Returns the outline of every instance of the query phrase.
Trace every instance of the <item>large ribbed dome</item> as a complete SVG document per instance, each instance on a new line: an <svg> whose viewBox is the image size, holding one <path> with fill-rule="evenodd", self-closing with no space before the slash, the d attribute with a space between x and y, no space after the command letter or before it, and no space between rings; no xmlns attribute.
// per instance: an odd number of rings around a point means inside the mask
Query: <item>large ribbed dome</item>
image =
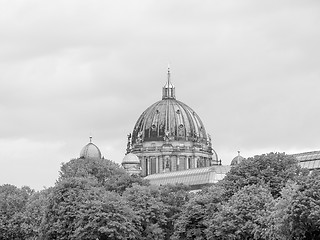
<svg viewBox="0 0 320 240"><path fill-rule="evenodd" d="M163 141L167 136L173 138L176 140L184 140L191 141L196 140L201 142L203 141L207 142L207 136L205 128L199 116L187 105L173 98L165 98L155 103L145 110L139 118L135 125L132 137L133 143L135 143L141 139L144 141Z"/></svg>
<svg viewBox="0 0 320 240"><path fill-rule="evenodd" d="M155 103L145 110L139 118L135 125L132 136L132 142L133 144L145 141L164 141L166 138L171 140L177 140L194 141L206 143L207 141L207 135L203 124L199 116L187 105L175 99L175 88L170 81L170 71L168 68L168 80L164 87L163 86L162 100Z"/></svg>

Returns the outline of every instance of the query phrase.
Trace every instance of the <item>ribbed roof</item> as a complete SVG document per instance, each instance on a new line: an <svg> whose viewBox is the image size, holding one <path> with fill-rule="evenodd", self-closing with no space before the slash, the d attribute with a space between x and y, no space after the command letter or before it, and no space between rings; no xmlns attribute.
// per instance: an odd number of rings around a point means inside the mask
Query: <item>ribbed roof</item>
<svg viewBox="0 0 320 240"><path fill-rule="evenodd" d="M173 98L167 98L153 104L143 112L136 123L134 128L132 138L134 144L136 140L139 136L145 141L154 141L158 140L163 141L166 135L174 137L180 139L192 140L197 139L201 141L206 141L207 137L206 131L204 126L200 118L195 111L185 104Z"/></svg>
<svg viewBox="0 0 320 240"><path fill-rule="evenodd" d="M292 155L295 156L299 162L299 164L302 168L315 169L320 169L320 151L314 151L310 152L307 152L295 154Z"/></svg>
<svg viewBox="0 0 320 240"><path fill-rule="evenodd" d="M291 154L297 158L297 160L302 161L307 161L311 160L320 159L320 151L313 151L309 152L305 152L296 154Z"/></svg>
<svg viewBox="0 0 320 240"><path fill-rule="evenodd" d="M132 143L148 141L162 141L166 138L177 140L195 141L207 143L207 134L204 126L200 118L195 111L185 104L177 100L175 96L175 88L171 81L171 77L170 68L168 68L168 74L167 81L162 92L162 100L159 101L153 104L142 113L135 125L132 136Z"/></svg>
<svg viewBox="0 0 320 240"><path fill-rule="evenodd" d="M94 144L90 142L91 143L89 143L83 147L80 153L80 158L90 159L91 158L97 158L101 159L101 153L98 147Z"/></svg>
<svg viewBox="0 0 320 240"><path fill-rule="evenodd" d="M145 179L149 180L151 184L160 185L170 184L181 183L192 186L193 185L200 185L211 184L221 180L230 169L230 166L226 166L218 165L220 166L215 166L200 168L190 169L181 171L169 172L162 173L149 175Z"/></svg>
<svg viewBox="0 0 320 240"><path fill-rule="evenodd" d="M231 165L237 165L241 163L244 158L244 157L241 156L239 151L238 154L236 157L235 156L231 162Z"/></svg>

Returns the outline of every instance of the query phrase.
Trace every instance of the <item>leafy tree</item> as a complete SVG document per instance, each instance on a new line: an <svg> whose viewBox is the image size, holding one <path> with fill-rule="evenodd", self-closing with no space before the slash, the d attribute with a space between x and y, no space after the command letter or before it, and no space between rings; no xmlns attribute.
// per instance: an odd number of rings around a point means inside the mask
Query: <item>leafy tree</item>
<svg viewBox="0 0 320 240"><path fill-rule="evenodd" d="M286 227L290 229L291 234L288 236L292 239L309 239L313 240L320 239L320 171L314 171L308 176L303 178L298 181L298 187L295 193L292 197L291 202L286 212L287 214L285 218L281 223L286 225Z"/></svg>
<svg viewBox="0 0 320 240"><path fill-rule="evenodd" d="M122 194L126 189L131 187L136 184L137 185L145 186L149 186L150 185L149 181L142 178L141 176L137 175L130 175L126 173L125 174L119 175L114 176L104 183L104 187L109 191L114 191L120 194Z"/></svg>
<svg viewBox="0 0 320 240"><path fill-rule="evenodd" d="M34 191L28 187L17 188L16 186L7 184L0 186L0 239L22 239L26 236L21 226L23 223L23 213L25 209L26 204L29 198L33 193Z"/></svg>
<svg viewBox="0 0 320 240"><path fill-rule="evenodd" d="M133 224L135 217L130 209L125 203L120 195L106 191L105 188L99 186L98 182L93 178L69 178L59 182L54 188L48 199L48 204L45 210L45 213L41 228L42 237L45 239L118 239L135 239L137 232Z"/></svg>
<svg viewBox="0 0 320 240"><path fill-rule="evenodd" d="M272 204L273 198L269 190L260 185L249 185L251 186L246 186L233 195L227 203L223 205L222 209L214 214L207 222L208 228L206 232L207 239L237 239L241 240L252 239L262 239L262 230L263 222L259 221L263 215L264 217L268 214L267 209L270 204Z"/></svg>
<svg viewBox="0 0 320 240"><path fill-rule="evenodd" d="M155 186L144 186L134 185L133 187L129 188L125 191L123 195L127 202L134 212L137 217L136 226L139 232L139 236L138 239L146 240L151 239L155 239L159 240L161 239L165 239L165 233L164 229L166 225L167 221L166 214L168 210L166 205L160 200L160 194L159 187Z"/></svg>
<svg viewBox="0 0 320 240"><path fill-rule="evenodd" d="M174 234L173 239L206 239L206 235L205 233L208 226L208 220L212 218L216 212L218 212L221 206L224 201L225 190L220 186L215 185L205 190L194 195L183 207L182 212L175 225L175 230Z"/></svg>
<svg viewBox="0 0 320 240"><path fill-rule="evenodd" d="M233 167L231 169L226 175L226 177L219 183L227 190L229 197L245 186L249 185L260 184L264 184L269 187L271 192L274 197L279 197L281 190L286 184L290 180L295 180L298 176L304 172L300 167L296 158L291 155L287 155L283 153L268 153L270 154L257 155L252 158L244 159L240 164Z"/></svg>
<svg viewBox="0 0 320 240"><path fill-rule="evenodd" d="M265 216L260 216L260 222L264 223L263 229L260 231L263 238L270 240L283 240L292 239L292 230L289 226L291 225L289 218L288 212L292 202L293 198L296 194L299 186L296 182L290 182L286 183L288 184L282 189L281 194L279 198L273 200L274 203L270 205L267 210L269 213Z"/></svg>
<svg viewBox="0 0 320 240"><path fill-rule="evenodd" d="M109 191L113 191L117 192L121 194L126 188L131 187L135 183L142 185L147 185L150 183L137 175L130 175L125 172L125 170L120 167L120 165L106 159L84 159L81 158L77 159L73 159L66 163L62 164L59 177L58 182L71 177L95 178L100 185L105 187Z"/></svg>
<svg viewBox="0 0 320 240"><path fill-rule="evenodd" d="M106 159L86 159L81 158L77 159L73 159L66 163L63 163L60 169L58 182L59 181L72 177L91 177L96 178L99 184L104 184L114 176L120 176L125 174L125 170L121 168L118 164Z"/></svg>
<svg viewBox="0 0 320 240"><path fill-rule="evenodd" d="M174 224L182 213L184 205L189 201L190 194L189 192L190 188L188 186L181 184L177 184L173 185L167 184L169 185L160 186L159 190L160 192L160 201L165 205L167 209L165 213L166 217L166 223L164 227L164 235L165 239L170 239L174 232Z"/></svg>

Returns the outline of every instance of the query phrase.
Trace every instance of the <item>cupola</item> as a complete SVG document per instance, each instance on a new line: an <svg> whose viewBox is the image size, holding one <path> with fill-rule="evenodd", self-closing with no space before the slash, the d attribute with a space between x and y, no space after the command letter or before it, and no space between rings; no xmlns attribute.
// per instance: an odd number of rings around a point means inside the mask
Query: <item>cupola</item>
<svg viewBox="0 0 320 240"><path fill-rule="evenodd" d="M80 153L80 158L87 159L101 159L101 153L99 149L96 145L92 143L92 138L90 135L90 140L88 144L83 147Z"/></svg>
<svg viewBox="0 0 320 240"><path fill-rule="evenodd" d="M141 167L139 158L134 154L133 153L130 153L126 154L122 161L122 165L124 169L125 169L127 173L132 174L140 174L141 172Z"/></svg>
<svg viewBox="0 0 320 240"><path fill-rule="evenodd" d="M231 161L231 165L234 166L240 164L243 160L245 158L240 155L240 151L238 151L238 155L232 159L234 160Z"/></svg>

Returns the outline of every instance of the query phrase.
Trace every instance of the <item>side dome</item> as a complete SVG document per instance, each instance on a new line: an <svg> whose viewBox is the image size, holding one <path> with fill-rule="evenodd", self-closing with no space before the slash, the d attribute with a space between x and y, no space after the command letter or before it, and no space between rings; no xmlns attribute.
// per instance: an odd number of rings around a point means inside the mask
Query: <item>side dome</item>
<svg viewBox="0 0 320 240"><path fill-rule="evenodd" d="M204 126L200 118L195 111L185 104L173 98L165 98L153 104L142 113L135 125L132 136L132 143L135 144L144 141L164 141L164 139L168 137L172 140L181 140L192 141L207 142L207 134Z"/></svg>
<svg viewBox="0 0 320 240"><path fill-rule="evenodd" d="M122 161L122 164L140 164L140 160L139 159L136 155L132 153L127 153L129 154L126 154Z"/></svg>
<svg viewBox="0 0 320 240"><path fill-rule="evenodd" d="M90 137L90 142L82 148L82 149L80 153L80 158L89 159L93 159L91 158L97 159L101 159L101 152L97 146L91 142L92 137Z"/></svg>
<svg viewBox="0 0 320 240"><path fill-rule="evenodd" d="M132 153L127 153L123 159L122 164L122 165L126 172L131 175L134 174L140 175L141 173L141 166L139 158L134 154Z"/></svg>
<svg viewBox="0 0 320 240"><path fill-rule="evenodd" d="M245 158L240 155L240 151L238 151L238 155L236 157L235 156L231 162L231 166L234 166L240 164L243 160Z"/></svg>

